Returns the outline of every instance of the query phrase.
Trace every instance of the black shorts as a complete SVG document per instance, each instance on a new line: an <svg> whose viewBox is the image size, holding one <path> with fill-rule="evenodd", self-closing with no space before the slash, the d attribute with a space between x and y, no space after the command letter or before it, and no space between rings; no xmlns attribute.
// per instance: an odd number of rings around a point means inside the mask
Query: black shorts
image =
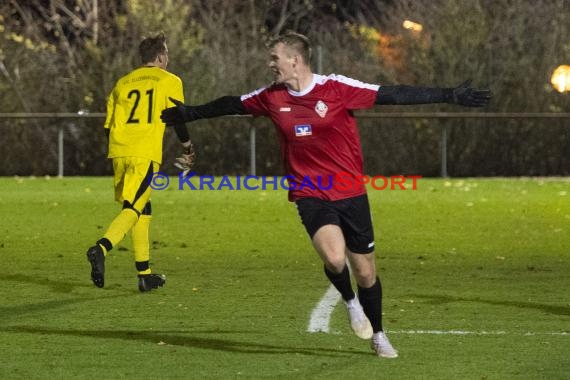
<svg viewBox="0 0 570 380"><path fill-rule="evenodd" d="M367 194L363 195L336 201L328 201L316 198L303 198L296 201L297 208L302 221L311 239L320 227L330 224L339 226L343 233L346 243L347 248L354 253L370 253L374 251L374 235L369 204Z"/></svg>

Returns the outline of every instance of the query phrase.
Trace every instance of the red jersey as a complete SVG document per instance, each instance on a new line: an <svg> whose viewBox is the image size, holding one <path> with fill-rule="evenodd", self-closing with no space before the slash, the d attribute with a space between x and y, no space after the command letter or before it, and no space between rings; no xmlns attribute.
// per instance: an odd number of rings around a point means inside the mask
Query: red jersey
<svg viewBox="0 0 570 380"><path fill-rule="evenodd" d="M363 171L363 160L360 139L355 118L351 110L370 108L374 105L379 86L332 74L328 76L313 74L313 81L307 89L301 92L294 91L282 84L276 84L241 96L241 100L246 112L255 116L266 116L271 118L278 132L283 162L289 182L289 200L294 201L300 198L312 197L333 201L361 195L367 192L362 184L356 182L350 186L338 186L335 179L339 175L348 175L359 179Z"/></svg>

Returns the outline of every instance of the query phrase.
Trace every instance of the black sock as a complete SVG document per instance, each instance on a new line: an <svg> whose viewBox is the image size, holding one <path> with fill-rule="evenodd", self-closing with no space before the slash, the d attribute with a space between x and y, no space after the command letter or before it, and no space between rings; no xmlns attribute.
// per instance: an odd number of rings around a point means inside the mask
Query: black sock
<svg viewBox="0 0 570 380"><path fill-rule="evenodd" d="M339 274L331 272L325 265L324 270L326 275L335 288L339 291L342 297L346 302L356 297L352 288L350 279L350 275L347 264L345 265L343 271Z"/></svg>
<svg viewBox="0 0 570 380"><path fill-rule="evenodd" d="M138 272L142 272L145 271L149 269L149 261L144 261L140 262L136 261L135 264L136 268Z"/></svg>
<svg viewBox="0 0 570 380"><path fill-rule="evenodd" d="M368 318L372 326L374 333L381 331L383 331L382 324L382 289L380 279L376 276L376 282L371 288L363 288L358 285L358 290L359 300L364 312Z"/></svg>
<svg viewBox="0 0 570 380"><path fill-rule="evenodd" d="M112 243L106 238L101 238L95 243L100 245L103 247L104 247L107 252L111 251L113 247Z"/></svg>

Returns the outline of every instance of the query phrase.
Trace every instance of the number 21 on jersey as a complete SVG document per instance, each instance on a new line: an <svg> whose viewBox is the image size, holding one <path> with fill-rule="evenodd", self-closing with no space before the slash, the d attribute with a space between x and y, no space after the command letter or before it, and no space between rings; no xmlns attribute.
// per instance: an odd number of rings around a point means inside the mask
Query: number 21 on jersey
<svg viewBox="0 0 570 380"><path fill-rule="evenodd" d="M147 103L141 105L139 104L141 100L141 92L137 89L132 89L128 94L128 99L134 98L134 104L132 108L128 119L126 124L137 124L141 122L137 116L137 109L140 105L143 111L145 106L147 107L147 123L152 123L153 97L153 89L147 90L145 93L147 99Z"/></svg>

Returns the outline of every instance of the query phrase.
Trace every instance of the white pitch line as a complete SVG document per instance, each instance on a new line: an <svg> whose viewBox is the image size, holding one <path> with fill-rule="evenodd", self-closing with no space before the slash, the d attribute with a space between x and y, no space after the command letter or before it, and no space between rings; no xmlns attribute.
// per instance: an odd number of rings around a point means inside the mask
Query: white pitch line
<svg viewBox="0 0 570 380"><path fill-rule="evenodd" d="M337 290L331 284L323 297L312 311L307 332L321 332L328 333L330 329L329 325L331 316L335 306L339 301L341 297ZM561 336L570 336L570 332L519 332L493 331L475 331L453 330L390 330L386 332L390 334L445 335L476 335L480 336L485 335L507 335L530 336L542 335Z"/></svg>
<svg viewBox="0 0 570 380"><path fill-rule="evenodd" d="M474 331L452 330L390 330L386 333L393 334L416 334L420 335L424 334L431 335L515 335L524 336L547 335L570 336L570 332L517 332L495 331Z"/></svg>
<svg viewBox="0 0 570 380"><path fill-rule="evenodd" d="M331 284L317 305L312 311L307 332L322 332L329 333L329 326L330 318L334 308L341 298L340 293Z"/></svg>

